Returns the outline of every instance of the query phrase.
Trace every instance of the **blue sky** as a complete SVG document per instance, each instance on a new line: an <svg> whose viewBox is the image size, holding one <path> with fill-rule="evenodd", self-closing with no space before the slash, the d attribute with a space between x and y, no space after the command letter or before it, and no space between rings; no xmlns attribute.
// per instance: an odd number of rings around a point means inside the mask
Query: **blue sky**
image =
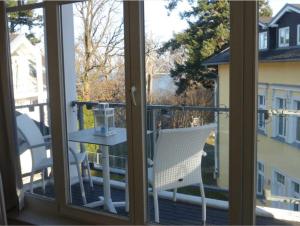
<svg viewBox="0 0 300 226"><path fill-rule="evenodd" d="M164 0L145 0L145 20L146 32L148 35L150 34L159 41L166 41L172 37L172 34L180 31L186 28L187 24L183 21L182 21L178 15L180 11L185 10L183 9L188 9L189 5L186 3L181 3L177 8L181 9L174 11L169 17L167 14L167 10L165 9L166 1ZM270 5L273 10L273 16L287 3L299 3L300 5L300 0L269 0Z"/></svg>

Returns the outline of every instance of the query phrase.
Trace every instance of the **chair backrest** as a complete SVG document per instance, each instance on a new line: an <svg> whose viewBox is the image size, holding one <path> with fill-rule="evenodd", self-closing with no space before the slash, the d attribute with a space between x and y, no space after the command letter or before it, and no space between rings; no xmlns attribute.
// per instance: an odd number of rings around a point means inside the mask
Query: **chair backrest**
<svg viewBox="0 0 300 226"><path fill-rule="evenodd" d="M30 117L25 114L24 114L17 116L17 124L18 130L22 135L25 139L27 144L31 146L42 144L44 143L44 139L41 132L38 127L35 123ZM45 146L40 146L42 147L31 148L32 161L32 165L33 169L36 164L37 164L43 159L47 158L47 151Z"/></svg>
<svg viewBox="0 0 300 226"><path fill-rule="evenodd" d="M160 130L159 134L153 160L154 180L153 186L158 190L165 190L200 183L201 182L201 165L202 155L204 154L203 149L206 141L209 136L210 132L216 128L216 124L210 124L208 125L190 128L168 129Z"/></svg>

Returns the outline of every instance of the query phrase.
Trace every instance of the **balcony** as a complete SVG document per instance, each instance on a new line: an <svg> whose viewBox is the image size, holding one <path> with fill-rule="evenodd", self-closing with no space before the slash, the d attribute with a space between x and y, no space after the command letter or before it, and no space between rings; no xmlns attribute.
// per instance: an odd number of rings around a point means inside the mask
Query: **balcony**
<svg viewBox="0 0 300 226"><path fill-rule="evenodd" d="M221 148L219 140L220 133L225 132L220 130L219 123L217 129L208 139L204 149L208 155L202 161L202 175L204 183L207 205L207 223L214 225L228 225L228 190L218 186L218 179L220 172L220 152ZM147 130L153 131L147 138L147 154L148 158L152 159L155 142L155 137L159 127L164 129L178 127L178 119L181 119L181 126L191 127L191 118L196 115L201 115L207 122L216 120L217 123L220 117L228 118L228 108L215 108L209 107L187 106L147 105ZM160 224L199 224L203 221L201 216L202 208L199 186L195 185L178 189L177 200L173 202L173 191L160 192L159 196ZM126 145L121 144L113 147L109 150L110 178L112 201L120 202L125 200L126 163L127 161L126 155L127 149ZM99 196L103 194L103 164L101 160L102 152L92 145L77 144L79 149L87 152L93 179L94 188L90 188L88 177L86 171L86 166L82 165L82 172L87 203L99 201ZM16 107L17 112L27 114L34 119L43 135L50 135L49 129L47 104L35 104ZM82 130L92 126L91 117L91 109L98 103L94 102L82 102L74 101L72 104L72 109L77 112L78 129ZM277 220L271 208L257 207L257 224L264 225L279 224L277 225L294 224L285 220ZM50 198L55 198L53 183L50 172L46 178L46 188L44 193L40 175L36 174L34 178L34 186L33 193ZM116 127L125 127L125 105L120 103L110 103L110 106L115 108L116 113ZM72 185L72 205L83 207L84 205L81 194L81 190L78 182ZM150 223L154 221L154 212L151 186L149 186L149 200L148 204L149 218ZM30 171L26 171L23 175L24 188L30 193L29 181ZM124 207L116 207L117 214L126 216L127 214ZM25 144L20 144L20 154L27 149ZM259 202L265 202L265 197L258 195ZM95 207L94 210L101 211L106 211L101 207Z"/></svg>

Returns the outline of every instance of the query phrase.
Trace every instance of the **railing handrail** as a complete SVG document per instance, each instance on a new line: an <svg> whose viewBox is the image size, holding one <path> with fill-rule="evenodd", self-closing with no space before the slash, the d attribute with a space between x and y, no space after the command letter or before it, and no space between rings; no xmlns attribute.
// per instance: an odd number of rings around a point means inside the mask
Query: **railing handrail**
<svg viewBox="0 0 300 226"><path fill-rule="evenodd" d="M227 112L229 112L229 108L225 107L211 107L203 106L183 105L164 105L150 104L148 105L147 106L147 110L191 110L208 111ZM82 106L86 105L88 107L92 107L98 104L100 102L92 101L72 101L72 105L73 107L77 105L78 106ZM109 103L110 106L115 107L124 107L127 105L124 103Z"/></svg>
<svg viewBox="0 0 300 226"><path fill-rule="evenodd" d="M47 103L39 103L35 104L31 104L23 105L15 106L15 109L28 108L36 107L45 106L49 104Z"/></svg>
<svg viewBox="0 0 300 226"><path fill-rule="evenodd" d="M229 112L229 107L210 107L204 106L182 105L167 105L149 104L151 105L147 105L147 110L191 110L204 111L225 112ZM266 113L270 115L293 115L297 116L300 115L300 110L288 109L266 109L258 108L258 113ZM71 104L72 107L76 106L83 106L85 105L89 107L93 107L99 103L98 101L72 101ZM36 104L21 105L14 107L17 109L27 108L40 107L48 105L48 103L40 103ZM108 103L113 107L125 107L126 103Z"/></svg>

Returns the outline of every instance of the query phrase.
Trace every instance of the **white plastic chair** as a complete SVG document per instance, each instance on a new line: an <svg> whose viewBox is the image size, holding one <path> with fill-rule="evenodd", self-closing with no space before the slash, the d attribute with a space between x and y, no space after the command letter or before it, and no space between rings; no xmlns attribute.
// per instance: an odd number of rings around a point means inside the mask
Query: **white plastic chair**
<svg viewBox="0 0 300 226"><path fill-rule="evenodd" d="M160 130L154 154L153 161L147 161L151 165L148 169L148 178L149 182L152 186L155 215L155 222L159 223L158 193L165 190L174 189L173 200L176 201L176 194L177 188L195 184L200 184L200 188L202 199L202 217L204 224L206 221L206 205L204 189L202 180L201 165L202 156L207 156L203 149L206 141L210 133L216 126L215 123L203 126L190 128L168 129Z"/></svg>
<svg viewBox="0 0 300 226"><path fill-rule="evenodd" d="M31 174L30 179L30 190L33 194L33 177L36 172L41 172L42 177L42 181L43 191L45 194L45 177L44 173L48 168L53 166L53 162L50 151L45 148L50 144L44 140L51 137L43 137L38 127L30 117L25 114L20 114L22 115L17 116L17 124L18 130L25 140L31 152L32 168L30 174ZM87 166L89 179L91 188L93 186L93 182L91 176L89 163L88 158L86 152L81 153L77 152L70 148L69 149L69 164L76 165L77 170L78 178L80 185L83 202L85 204L87 203L83 183L83 181L80 170L81 164L84 162Z"/></svg>

